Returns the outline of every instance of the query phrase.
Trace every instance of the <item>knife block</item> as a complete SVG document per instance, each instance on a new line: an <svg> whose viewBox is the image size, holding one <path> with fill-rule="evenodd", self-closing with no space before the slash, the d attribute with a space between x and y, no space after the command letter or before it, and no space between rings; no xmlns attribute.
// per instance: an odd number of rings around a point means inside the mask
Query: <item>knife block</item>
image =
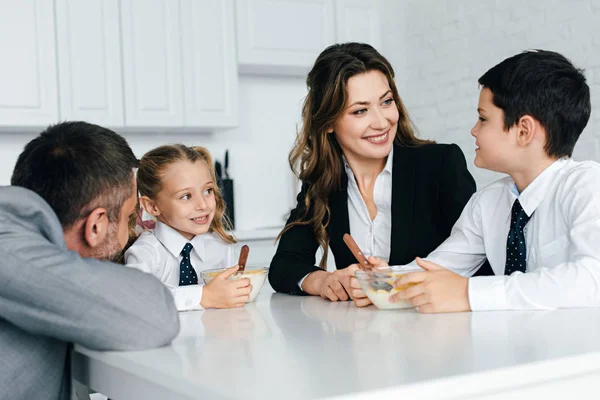
<svg viewBox="0 0 600 400"><path fill-rule="evenodd" d="M228 218L231 223L231 230L235 229L234 208L234 194L233 179L225 178L219 181L219 187L224 200L226 205L225 213L224 215Z"/></svg>

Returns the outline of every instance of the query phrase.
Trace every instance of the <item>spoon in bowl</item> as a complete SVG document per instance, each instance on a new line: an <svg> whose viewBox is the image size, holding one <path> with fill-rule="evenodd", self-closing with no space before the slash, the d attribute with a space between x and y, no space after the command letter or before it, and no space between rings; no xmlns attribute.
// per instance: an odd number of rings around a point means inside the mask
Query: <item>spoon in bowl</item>
<svg viewBox="0 0 600 400"><path fill-rule="evenodd" d="M244 273L249 253L249 246L247 245L243 245L240 251L240 255L238 263L239 268L236 274L240 275Z"/></svg>
<svg viewBox="0 0 600 400"><path fill-rule="evenodd" d="M354 240L350 234L344 234L343 239L346 244L355 257L359 263L359 268L365 271L371 270L373 269L373 265L369 263L367 259ZM383 290L388 292L394 289L392 285L384 281L376 280L372 280L371 285L374 290Z"/></svg>

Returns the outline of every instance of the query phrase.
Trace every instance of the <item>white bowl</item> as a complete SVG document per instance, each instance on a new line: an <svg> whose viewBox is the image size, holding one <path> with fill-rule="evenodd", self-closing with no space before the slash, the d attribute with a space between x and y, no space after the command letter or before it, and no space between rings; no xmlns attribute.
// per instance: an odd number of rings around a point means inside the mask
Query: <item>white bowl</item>
<svg viewBox="0 0 600 400"><path fill-rule="evenodd" d="M362 289L374 305L380 309L395 309L412 308L414 307L410 301L391 302L390 297L403 290L416 284L408 284L401 287L394 287L394 282L406 273L423 271L420 267L394 266L391 267L385 267L375 268L368 270L357 270L354 275L358 280Z"/></svg>
<svg viewBox="0 0 600 400"><path fill-rule="evenodd" d="M269 268L265 267L253 267L247 266L242 274L236 273L229 278L231 280L235 280L243 278L249 278L252 286L252 290L249 296L247 303L253 302L258 295L266 279ZM223 267L218 269L211 269L200 272L201 277L206 284L210 283L214 277L225 270Z"/></svg>

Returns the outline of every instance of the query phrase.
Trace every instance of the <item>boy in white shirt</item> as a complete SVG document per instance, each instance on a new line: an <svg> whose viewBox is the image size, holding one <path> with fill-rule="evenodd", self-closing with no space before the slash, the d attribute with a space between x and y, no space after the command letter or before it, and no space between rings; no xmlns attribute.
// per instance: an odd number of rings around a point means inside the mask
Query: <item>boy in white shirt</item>
<svg viewBox="0 0 600 400"><path fill-rule="evenodd" d="M413 283L411 287L394 295L392 301L409 300L423 313L487 310L518 310L600 306L600 164L591 161L577 162L570 159L574 147L589 118L591 109L589 88L582 72L563 56L554 52L538 50L525 52L508 58L485 73L478 81L482 87L478 107L479 120L471 131L477 145L475 162L476 166L510 175L475 193L465 207L449 238L424 259L414 261L426 271L406 274L395 282L397 286ZM495 276L469 278L487 258L495 272ZM355 303L360 307L370 303L353 279ZM381 264L379 259L370 259L373 264Z"/></svg>

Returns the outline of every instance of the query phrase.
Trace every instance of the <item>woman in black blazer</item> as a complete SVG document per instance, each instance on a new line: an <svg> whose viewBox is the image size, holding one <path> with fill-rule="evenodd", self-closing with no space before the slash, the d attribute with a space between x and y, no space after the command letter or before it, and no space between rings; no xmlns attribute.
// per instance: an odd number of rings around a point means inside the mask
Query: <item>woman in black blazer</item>
<svg viewBox="0 0 600 400"><path fill-rule="evenodd" d="M307 79L308 93L303 108L303 125L290 156L290 164L303 183L296 208L292 212L282 233L276 253L270 265L269 280L273 289L282 293L319 295L332 301L347 300L350 292L349 279L357 267L346 268L358 262L343 242L343 234L351 233L349 211L349 191L354 190L352 197L355 201L359 192L371 220L391 217L391 221L383 221L384 236L390 235L389 254L374 254L394 265L410 263L417 256L426 256L448 237L451 229L477 186L467 169L464 155L458 146L437 144L416 138L394 82L394 72L388 61L368 44L348 43L330 46L318 57ZM338 271L326 272L324 256L319 267L315 265L315 255L319 245L325 254L330 246ZM375 197L390 193L392 202L379 199L392 212L385 215L380 214ZM492 274L489 265L483 265L478 274ZM382 178L384 171L391 172L391 178ZM355 203L351 212L355 215L358 210ZM349 188L348 176L354 180ZM376 193L378 179L380 183Z"/></svg>

